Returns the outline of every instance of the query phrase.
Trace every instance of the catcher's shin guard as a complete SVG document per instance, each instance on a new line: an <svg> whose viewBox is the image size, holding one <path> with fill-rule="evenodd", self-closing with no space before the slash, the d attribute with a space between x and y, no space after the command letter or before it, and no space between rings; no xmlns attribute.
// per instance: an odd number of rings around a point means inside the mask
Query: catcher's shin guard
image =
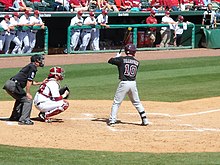
<svg viewBox="0 0 220 165"><path fill-rule="evenodd" d="M66 101L64 101L64 104L60 107L56 109L46 112L45 115L46 118L49 118L53 116L57 115L62 112L66 110L69 106L69 103Z"/></svg>

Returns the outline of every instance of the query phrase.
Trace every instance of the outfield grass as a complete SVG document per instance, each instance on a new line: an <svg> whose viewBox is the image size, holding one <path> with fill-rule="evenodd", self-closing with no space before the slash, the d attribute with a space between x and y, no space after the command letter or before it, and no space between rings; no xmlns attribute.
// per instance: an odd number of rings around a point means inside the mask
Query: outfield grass
<svg viewBox="0 0 220 165"><path fill-rule="evenodd" d="M141 100L164 101L179 101L211 97L220 96L220 57L204 57L202 58L173 59L150 61L141 61L141 65L139 69L137 80ZM148 165L146 164L156 165L199 165L220 164L220 153L175 153L171 154L137 153L124 153L108 152L84 151L49 149L23 148L0 145L0 164L5 165L12 164L21 165L40 164L57 164L64 165L68 164L85 165L109 165ZM105 63L93 64L69 65L62 66L66 72L62 85L67 84L71 90L71 94L70 99L108 99L112 100L117 86L118 73L116 67ZM3 86L4 82L17 72L19 68L14 69L0 69L1 74L0 85ZM45 78L50 67L39 68L36 80L41 80ZM12 100L9 96L5 94L3 90L0 90L0 100ZM33 95L37 88L32 88Z"/></svg>
<svg viewBox="0 0 220 165"><path fill-rule="evenodd" d="M171 102L204 98L211 97L220 95L220 57L206 57L202 58L173 59L150 61L141 61L141 66L140 66L137 78L137 82L139 90L139 94L142 100L161 101L167 101ZM69 99L103 99L112 100L118 83L118 72L116 67L106 63L99 64L92 64L70 65L63 66L66 72L62 85L67 84L70 88L72 93ZM3 86L4 82L18 71L19 67L15 69L0 69L1 74L0 85ZM35 79L40 81L45 78L48 74L49 67L40 68ZM1 89L0 94L0 100L5 100L12 99L7 95L3 95ZM32 88L33 95L37 88Z"/></svg>
<svg viewBox="0 0 220 165"><path fill-rule="evenodd" d="M43 165L207 165L216 164L214 165L220 164L220 153L168 153L164 154L146 153L125 153L111 152L89 151L68 150L56 149L46 149L28 148L16 147L0 145L0 165L37 165L35 164Z"/></svg>

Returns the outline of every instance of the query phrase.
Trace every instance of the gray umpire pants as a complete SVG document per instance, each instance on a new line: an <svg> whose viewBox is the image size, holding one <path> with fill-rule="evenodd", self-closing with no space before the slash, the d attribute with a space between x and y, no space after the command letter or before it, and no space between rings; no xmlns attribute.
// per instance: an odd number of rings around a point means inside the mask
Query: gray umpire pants
<svg viewBox="0 0 220 165"><path fill-rule="evenodd" d="M113 103L109 121L116 122L117 120L117 114L119 107L121 104L127 93L130 100L138 112L138 113L142 115L142 117L146 116L144 108L140 101L137 88L136 85L136 81L121 81L118 86L117 90L115 94L114 101Z"/></svg>
<svg viewBox="0 0 220 165"><path fill-rule="evenodd" d="M30 116L32 108L32 100L28 99L26 95L26 93L20 85L16 80L8 80L5 84L3 88L4 89L6 90L9 95L10 95L16 100L14 105L13 110L11 115L10 120L17 121L19 121L30 120Z"/></svg>

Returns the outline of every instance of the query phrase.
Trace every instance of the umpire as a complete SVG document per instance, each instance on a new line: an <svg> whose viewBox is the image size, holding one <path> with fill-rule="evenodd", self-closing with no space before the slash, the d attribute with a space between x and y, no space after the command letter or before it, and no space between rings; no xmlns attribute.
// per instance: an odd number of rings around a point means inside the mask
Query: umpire
<svg viewBox="0 0 220 165"><path fill-rule="evenodd" d="M36 82L32 80L36 77L35 76L37 71L37 67L43 67L44 65L44 57L41 55L34 55L30 57L31 63L30 63L24 67L14 76L7 81L4 86L3 89L5 89L9 95L10 95L16 100L13 109L12 113L9 119L11 121L19 121L19 124L24 125L33 125L34 123L35 122L31 121L30 116L32 108L32 96L30 92L30 89L31 85L39 85L43 82ZM23 89L26 88L26 91Z"/></svg>

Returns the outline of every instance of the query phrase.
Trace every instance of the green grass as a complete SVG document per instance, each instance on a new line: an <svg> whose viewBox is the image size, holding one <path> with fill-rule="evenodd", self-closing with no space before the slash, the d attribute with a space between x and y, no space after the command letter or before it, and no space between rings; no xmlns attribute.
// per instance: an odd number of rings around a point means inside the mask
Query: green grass
<svg viewBox="0 0 220 165"><path fill-rule="evenodd" d="M136 152L130 153L107 152L93 151L86 151L54 149L47 149L27 148L8 146L0 145L0 165L30 165L34 164L45 165L45 164L50 165L203 165L220 164L220 153L168 153L164 154L146 153L134 153Z"/></svg>
<svg viewBox="0 0 220 165"><path fill-rule="evenodd" d="M173 59L150 61L141 61L141 65L138 72L137 81L140 96L141 100L162 101L167 101L171 102L219 96L220 92L220 57L205 57L203 58ZM71 91L70 99L105 99L112 100L118 84L118 72L116 67L105 63L100 64L91 64L69 65L63 66L66 72L62 85L66 84L70 87ZM19 69L0 69L1 74L0 85L3 86L4 82L11 76L15 74ZM35 79L40 81L45 78L48 74L49 67L40 68ZM0 100L5 100L12 99L7 95L3 95L4 90L0 90ZM37 89L38 88L32 88L33 96Z"/></svg>
<svg viewBox="0 0 220 165"><path fill-rule="evenodd" d="M220 57L205 57L201 58L173 59L150 61L141 61L141 65L139 69L137 80L141 100L166 101L179 101L204 98L218 96L220 95ZM137 165L199 165L220 164L220 153L168 153L164 154L146 153L124 153L110 152L84 151L53 149L22 148L18 147L0 145L0 164L5 165L15 165L46 164L57 164L64 165L68 164L87 165ZM116 67L105 63L93 64L69 65L62 66L66 72L62 85L67 84L71 90L71 95L70 99L113 99L115 91L117 87L118 80L118 73ZM1 76L0 83L1 86L13 75L20 69L18 68L14 69L0 69ZM40 81L45 78L48 74L49 67L39 68L39 69L36 79ZM2 90L0 90L0 100L13 100ZM31 89L33 96L37 89L36 87Z"/></svg>

